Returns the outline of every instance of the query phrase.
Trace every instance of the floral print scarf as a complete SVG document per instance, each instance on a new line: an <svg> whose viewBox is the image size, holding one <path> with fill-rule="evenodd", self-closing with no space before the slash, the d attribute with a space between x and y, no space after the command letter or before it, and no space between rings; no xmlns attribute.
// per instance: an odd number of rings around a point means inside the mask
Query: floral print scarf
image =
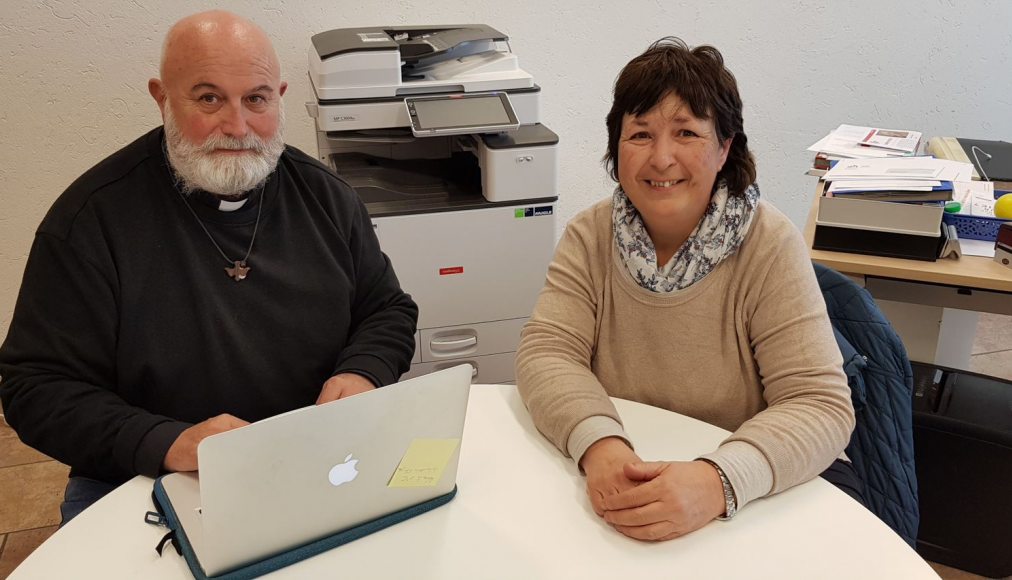
<svg viewBox="0 0 1012 580"><path fill-rule="evenodd" d="M668 293L686 288L702 279L727 257L733 255L742 242L749 229L757 207L760 194L757 184L750 185L742 196L730 196L725 182L721 182L695 229L666 265L659 267L654 246L640 214L620 186L616 188L613 198L613 225L616 247L629 272L641 287L657 293Z"/></svg>

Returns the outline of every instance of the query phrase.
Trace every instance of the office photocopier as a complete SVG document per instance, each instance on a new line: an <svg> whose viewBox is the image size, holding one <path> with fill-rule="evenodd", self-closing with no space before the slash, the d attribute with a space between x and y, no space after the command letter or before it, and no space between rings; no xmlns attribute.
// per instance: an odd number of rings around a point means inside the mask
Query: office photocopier
<svg viewBox="0 0 1012 580"><path fill-rule="evenodd" d="M514 358L521 328L532 311L554 249L557 190L557 135L539 122L539 89L531 75L520 68L504 34L485 25L338 28L312 36L308 72L317 100L306 105L315 120L320 159L349 181L365 203L382 248L392 262L403 288L412 295L420 310L414 358L406 378L466 362L474 366L474 382L497 383L514 381Z"/></svg>

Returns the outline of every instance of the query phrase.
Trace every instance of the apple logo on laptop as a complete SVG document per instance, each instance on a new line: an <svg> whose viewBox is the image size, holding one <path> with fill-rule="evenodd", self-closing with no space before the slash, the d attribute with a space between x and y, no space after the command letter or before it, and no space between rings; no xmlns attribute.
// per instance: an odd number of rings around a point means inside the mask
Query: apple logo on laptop
<svg viewBox="0 0 1012 580"><path fill-rule="evenodd" d="M356 466L358 459L352 459L352 453L349 453L345 458L343 463L340 463L331 468L328 477L331 484L336 487L353 480L357 477L358 473Z"/></svg>

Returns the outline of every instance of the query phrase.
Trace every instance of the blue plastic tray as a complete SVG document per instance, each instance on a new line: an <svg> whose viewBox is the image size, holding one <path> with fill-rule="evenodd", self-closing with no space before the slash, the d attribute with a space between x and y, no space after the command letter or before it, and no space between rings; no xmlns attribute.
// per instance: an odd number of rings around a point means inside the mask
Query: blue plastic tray
<svg viewBox="0 0 1012 580"><path fill-rule="evenodd" d="M973 216L956 213L943 213L943 222L956 228L958 237L962 239L970 239L990 241L995 241L1001 224L1012 220L988 217ZM996 199L1009 192L1005 191L995 191L995 199Z"/></svg>

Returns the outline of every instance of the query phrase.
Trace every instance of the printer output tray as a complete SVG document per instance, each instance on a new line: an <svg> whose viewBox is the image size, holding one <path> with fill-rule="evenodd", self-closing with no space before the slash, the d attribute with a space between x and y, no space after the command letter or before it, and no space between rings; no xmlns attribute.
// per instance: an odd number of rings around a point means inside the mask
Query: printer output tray
<svg viewBox="0 0 1012 580"><path fill-rule="evenodd" d="M476 158L468 153L459 153L445 159L395 160L358 153L340 153L332 155L332 161L337 173L347 180L364 202L371 217L379 217L517 205L518 201L488 202L482 195L481 175Z"/></svg>

